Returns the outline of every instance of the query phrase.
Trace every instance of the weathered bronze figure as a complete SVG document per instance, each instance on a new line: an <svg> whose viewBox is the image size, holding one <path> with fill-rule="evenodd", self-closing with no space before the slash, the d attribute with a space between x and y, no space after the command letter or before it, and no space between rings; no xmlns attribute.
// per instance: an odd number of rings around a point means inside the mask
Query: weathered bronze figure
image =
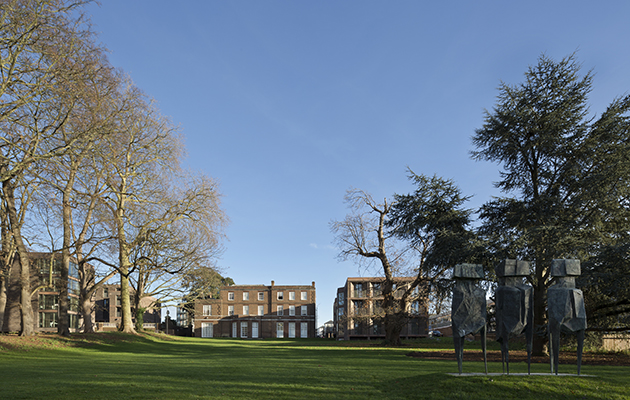
<svg viewBox="0 0 630 400"><path fill-rule="evenodd" d="M479 286L477 282L484 278L482 265L472 264L459 264L454 267L453 279L455 280L455 286L453 290L452 309L451 318L452 322L454 346L457 360L459 373L462 374L463 347L466 334L482 333L482 347L484 359L485 372L487 373L486 342L486 337L487 333L486 324L487 315L486 308L486 292Z"/></svg>
<svg viewBox="0 0 630 400"><path fill-rule="evenodd" d="M578 375L580 374L582 353L585 331L587 325L583 294L581 290L575 288L575 277L581 275L580 260L573 260L563 259L561 260L553 260L550 273L556 283L548 289L547 295L548 301L548 318L551 372L558 374L558 363L560 336L561 331L566 332L576 333L578 341L577 358Z"/></svg>
<svg viewBox="0 0 630 400"><path fill-rule="evenodd" d="M523 278L531 273L529 262L510 259L505 259L494 268L500 285L496 288L496 340L501 344L501 348L503 372L509 373L509 348L508 343L510 335L521 335L524 331L526 335L528 362L528 373L531 373L531 359L533 336L533 286L523 284Z"/></svg>

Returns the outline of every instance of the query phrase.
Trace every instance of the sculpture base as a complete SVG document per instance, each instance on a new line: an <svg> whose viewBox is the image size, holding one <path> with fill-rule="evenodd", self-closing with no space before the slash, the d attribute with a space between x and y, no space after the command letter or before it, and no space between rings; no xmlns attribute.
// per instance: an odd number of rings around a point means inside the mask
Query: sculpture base
<svg viewBox="0 0 630 400"><path fill-rule="evenodd" d="M455 373L447 373L447 375L454 376L462 376L460 377L469 376L559 376L582 377L597 377L594 375L581 374L579 375L575 374L559 373L558 374L552 373L530 373L532 374L524 373L510 373L509 375L505 373L461 373L463 374Z"/></svg>

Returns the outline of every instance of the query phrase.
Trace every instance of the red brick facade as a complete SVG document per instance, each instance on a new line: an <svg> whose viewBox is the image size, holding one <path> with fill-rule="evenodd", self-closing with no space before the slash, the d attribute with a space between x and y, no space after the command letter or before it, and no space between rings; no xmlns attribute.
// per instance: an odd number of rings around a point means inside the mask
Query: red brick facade
<svg viewBox="0 0 630 400"><path fill-rule="evenodd" d="M273 280L270 286L262 285L237 285L220 287L219 299L200 299L195 301L194 322L194 333L196 337L270 338L312 338L316 336L316 294L314 281L311 286L301 285L274 285Z"/></svg>

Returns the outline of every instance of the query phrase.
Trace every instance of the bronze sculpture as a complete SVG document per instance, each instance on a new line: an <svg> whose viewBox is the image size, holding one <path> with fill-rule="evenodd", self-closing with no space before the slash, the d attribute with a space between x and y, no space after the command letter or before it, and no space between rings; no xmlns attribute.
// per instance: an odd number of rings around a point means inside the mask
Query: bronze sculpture
<svg viewBox="0 0 630 400"><path fill-rule="evenodd" d="M484 278L482 265L474 264L459 264L454 267L453 278L455 281L455 286L453 290L452 309L451 316L453 332L453 338L459 373L462 374L462 367L464 340L467 334L471 334L482 333L482 348L484 359L485 372L487 373L486 340L487 331L486 324L486 292L478 285L478 281Z"/></svg>
<svg viewBox="0 0 630 400"><path fill-rule="evenodd" d="M561 331L565 332L576 333L578 342L577 359L578 376L581 371L581 363L584 338L587 325L583 294L581 290L575 288L575 277L581 273L579 260L562 259L560 260L553 260L550 273L556 283L547 290L548 307L550 356L551 372L558 375L558 363L560 336Z"/></svg>
<svg viewBox="0 0 630 400"><path fill-rule="evenodd" d="M500 285L496 288L496 340L501 344L501 348L503 372L509 373L509 348L508 343L510 335L520 335L525 331L528 362L528 374L531 374L531 358L533 338L533 286L523 284L523 278L531 273L529 262L517 260L505 259L494 268Z"/></svg>

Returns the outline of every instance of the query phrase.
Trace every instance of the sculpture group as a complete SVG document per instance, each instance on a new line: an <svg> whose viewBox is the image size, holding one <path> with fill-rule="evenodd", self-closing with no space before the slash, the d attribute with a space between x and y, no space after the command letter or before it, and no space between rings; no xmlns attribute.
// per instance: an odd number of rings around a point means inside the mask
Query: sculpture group
<svg viewBox="0 0 630 400"><path fill-rule="evenodd" d="M528 373L531 373L531 357L534 328L533 323L533 287L522 282L530 273L530 263L525 261L507 259L500 262L495 268L498 284L496 291L496 339L501 345L503 372L509 374L509 337L525 333L528 362ZM551 372L558 374L558 357L560 332L576 333L578 340L577 360L578 374L580 374L583 343L586 326L586 315L582 291L575 287L575 277L580 275L580 260L553 260L550 272L554 284L547 290L549 343ZM465 335L481 333L485 372L487 373L486 338L487 325L486 304L486 291L477 283L484 278L482 265L474 264L460 264L454 267L453 277L455 284L453 291L452 308L451 316L455 351L459 373L462 373L463 348Z"/></svg>

